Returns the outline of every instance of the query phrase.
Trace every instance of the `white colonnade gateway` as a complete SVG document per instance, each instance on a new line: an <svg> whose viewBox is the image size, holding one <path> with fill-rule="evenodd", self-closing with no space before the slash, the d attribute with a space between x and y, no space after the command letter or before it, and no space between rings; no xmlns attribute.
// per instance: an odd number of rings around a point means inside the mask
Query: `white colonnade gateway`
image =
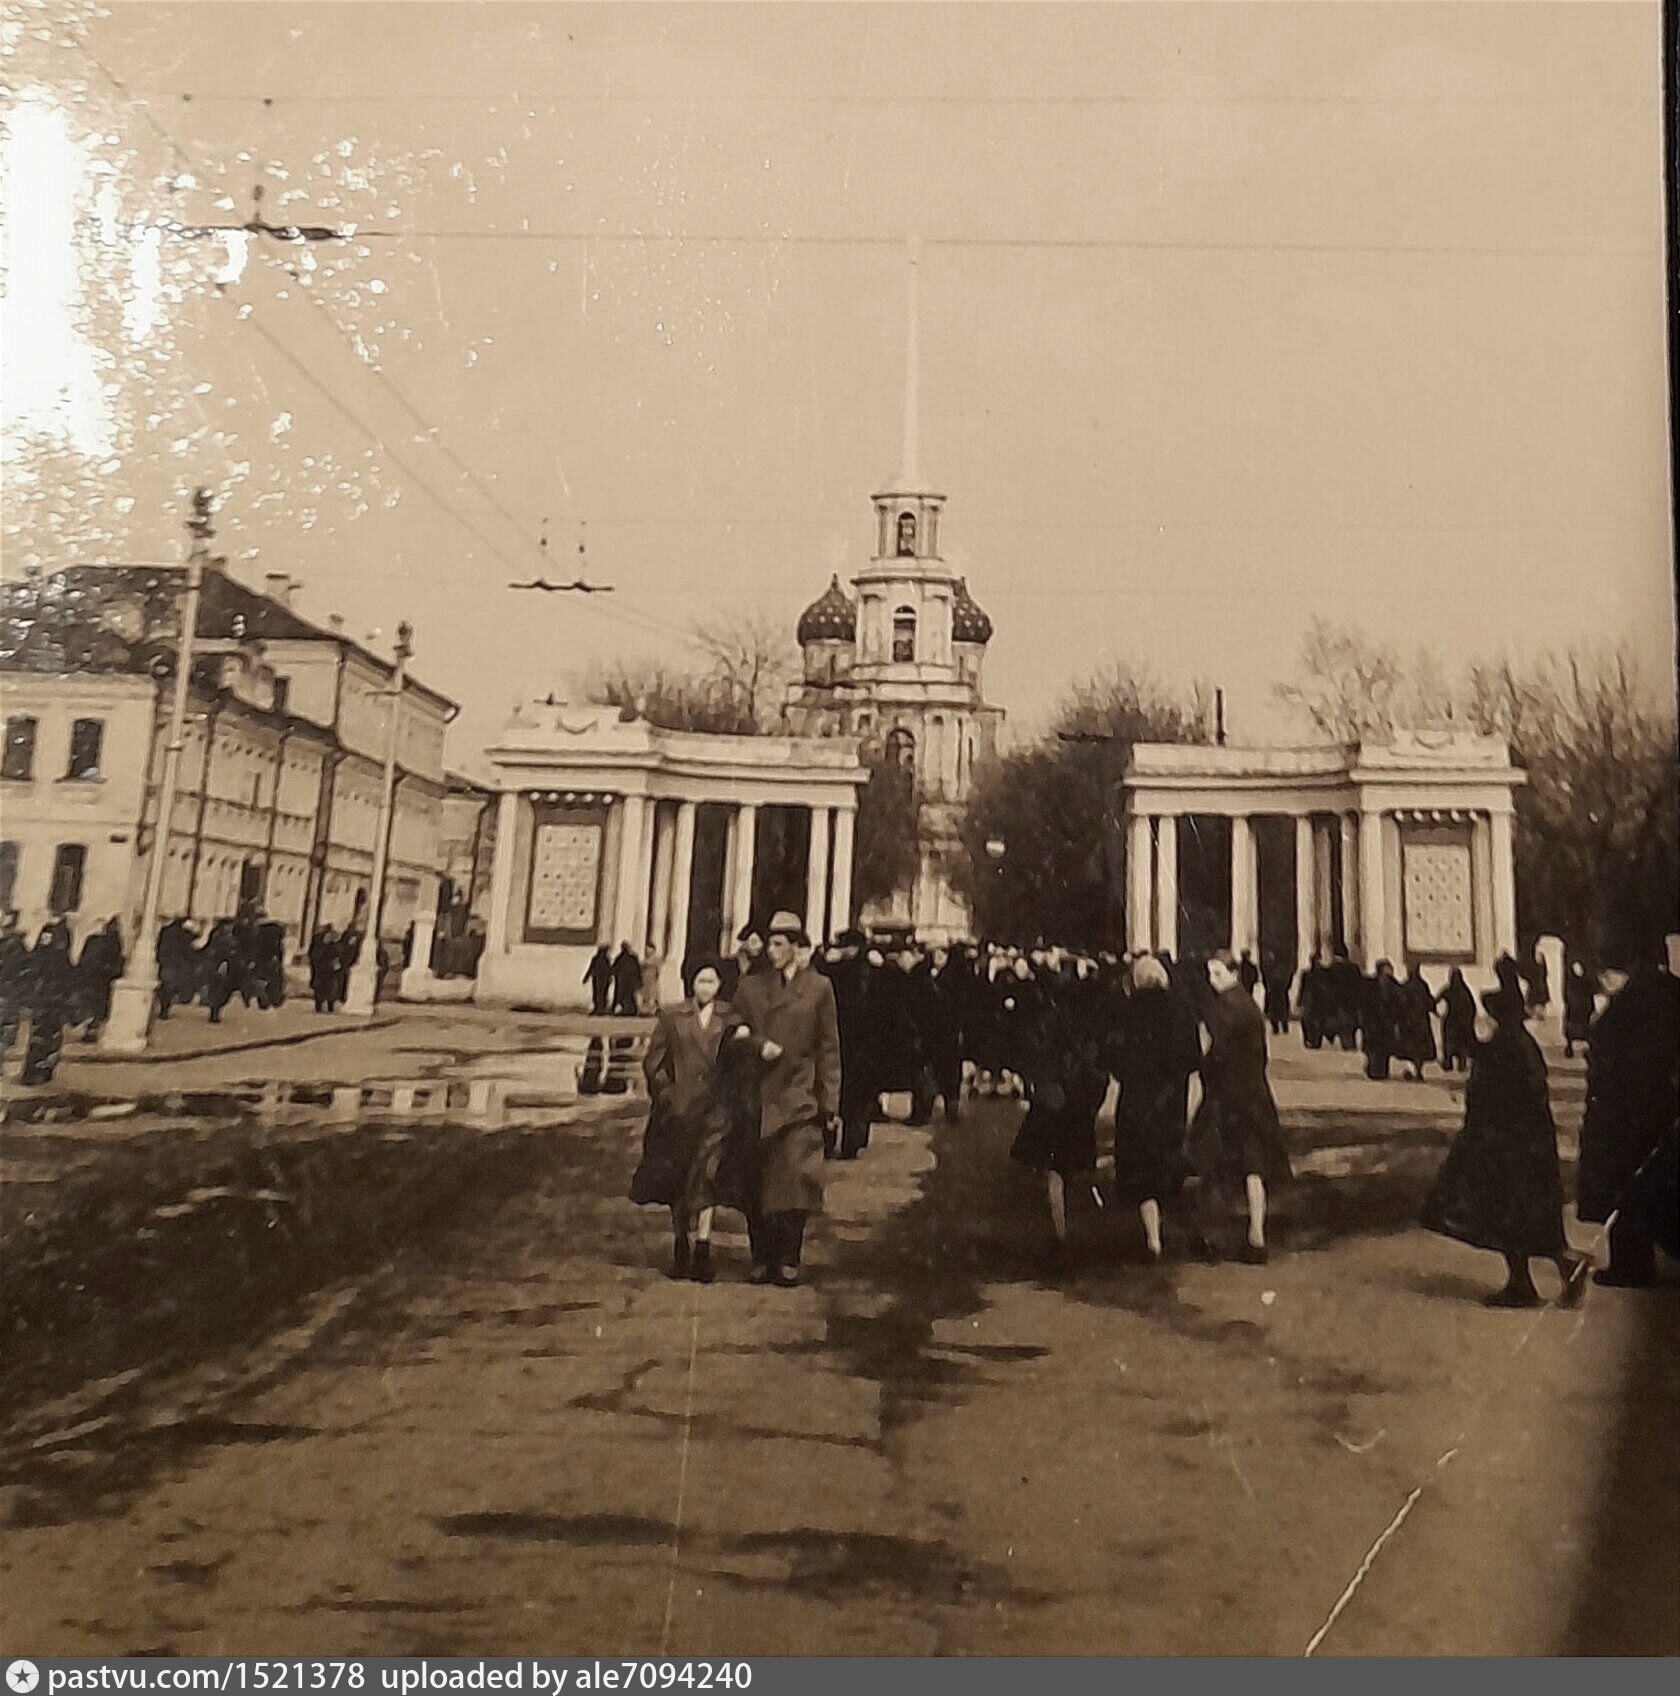
<svg viewBox="0 0 1680 1696"><path fill-rule="evenodd" d="M814 940L834 934L851 922L853 853L857 795L866 778L853 738L719 735L665 730L613 708L551 701L520 708L485 754L495 798L495 844L486 941L474 998L482 1004L575 1007L589 1001L581 979L594 949L629 942L638 953L656 952L664 1001L681 995L684 962L728 953L740 928L782 906L802 913Z"/></svg>
<svg viewBox="0 0 1680 1696"><path fill-rule="evenodd" d="M1388 742L1311 748L1141 744L1133 749L1121 788L1125 830L1127 948L1181 955L1227 947L1239 954L1289 956L1298 971L1322 951L1341 946L1368 972L1379 959L1428 968L1462 967L1473 983L1492 983L1494 961L1517 944L1512 823L1514 789L1525 781L1500 740L1455 733L1396 733Z"/></svg>

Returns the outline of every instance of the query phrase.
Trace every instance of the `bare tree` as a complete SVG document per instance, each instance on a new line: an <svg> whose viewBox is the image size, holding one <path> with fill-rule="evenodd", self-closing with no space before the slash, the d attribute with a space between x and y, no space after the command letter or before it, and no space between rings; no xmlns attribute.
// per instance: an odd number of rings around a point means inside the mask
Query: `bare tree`
<svg viewBox="0 0 1680 1696"><path fill-rule="evenodd" d="M780 623L764 612L717 616L694 623L688 641L694 657L689 665L632 656L597 662L580 677L579 683L590 699L634 712L665 728L731 734L770 734L783 726L782 701L794 672L795 648Z"/></svg>

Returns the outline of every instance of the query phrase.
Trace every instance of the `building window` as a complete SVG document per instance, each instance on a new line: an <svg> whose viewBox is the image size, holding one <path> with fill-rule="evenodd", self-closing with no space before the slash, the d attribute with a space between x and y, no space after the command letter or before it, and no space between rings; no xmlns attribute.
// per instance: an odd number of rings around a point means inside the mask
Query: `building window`
<svg viewBox="0 0 1680 1696"><path fill-rule="evenodd" d="M910 732L900 727L891 731L886 739L886 754L889 761L902 768L908 768L913 765L915 756L915 741Z"/></svg>
<svg viewBox="0 0 1680 1696"><path fill-rule="evenodd" d="M65 776L68 780L91 781L99 778L103 736L103 721L96 719L77 719L72 723L69 758Z"/></svg>
<svg viewBox="0 0 1680 1696"><path fill-rule="evenodd" d="M904 511L899 514L897 521L897 539L896 552L899 557L914 557L916 553L916 518L913 512Z"/></svg>
<svg viewBox="0 0 1680 1696"><path fill-rule="evenodd" d="M74 913L79 909L82 897L87 849L81 844L63 844L56 849L49 899L49 911L55 915Z"/></svg>
<svg viewBox="0 0 1680 1696"><path fill-rule="evenodd" d="M0 775L9 780L27 781L33 777L34 761L38 727L37 719L27 716L13 716L6 719L3 764L0 768Z"/></svg>
<svg viewBox="0 0 1680 1696"><path fill-rule="evenodd" d="M909 663L915 660L917 614L912 607L905 605L895 609L893 619L892 660L896 663Z"/></svg>
<svg viewBox="0 0 1680 1696"><path fill-rule="evenodd" d="M10 913L13 909L18 875L20 851L18 842L12 841L0 841L0 912Z"/></svg>

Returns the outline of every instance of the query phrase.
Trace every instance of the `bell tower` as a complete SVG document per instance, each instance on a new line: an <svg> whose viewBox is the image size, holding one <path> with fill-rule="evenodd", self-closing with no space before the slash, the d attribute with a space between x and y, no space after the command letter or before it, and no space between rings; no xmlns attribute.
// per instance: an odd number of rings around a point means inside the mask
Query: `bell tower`
<svg viewBox="0 0 1680 1696"><path fill-rule="evenodd" d="M907 254L905 373L901 450L897 474L872 496L877 529L873 558L854 580L858 593L857 669L861 678L895 677L937 682L955 674L952 629L956 579L940 554L940 522L946 497L923 474L920 464L919 244L912 239Z"/></svg>

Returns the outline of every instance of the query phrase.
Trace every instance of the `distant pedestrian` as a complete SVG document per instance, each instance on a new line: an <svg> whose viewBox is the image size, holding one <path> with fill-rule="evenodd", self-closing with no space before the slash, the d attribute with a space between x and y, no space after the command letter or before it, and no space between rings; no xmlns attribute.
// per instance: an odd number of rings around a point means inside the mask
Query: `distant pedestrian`
<svg viewBox="0 0 1680 1696"><path fill-rule="evenodd" d="M333 991L337 966L338 938L332 927L324 924L316 927L307 951L307 961L312 999L316 1013L329 1013L334 1011Z"/></svg>
<svg viewBox="0 0 1680 1696"><path fill-rule="evenodd" d="M637 1003L637 1012L645 1017L656 1017L661 1009L660 977L663 963L660 954L651 942L644 949L641 961L642 981ZM721 988L721 973L719 980Z"/></svg>
<svg viewBox="0 0 1680 1696"><path fill-rule="evenodd" d="M643 974L640 961L628 941L623 941L611 967L612 1009L617 1016L635 1016L638 1011L638 1001L643 981Z"/></svg>
<svg viewBox="0 0 1680 1696"><path fill-rule="evenodd" d="M1505 1285L1485 1299L1494 1307L1534 1307L1541 1303L1528 1263L1535 1257L1554 1262L1563 1282L1562 1304L1573 1305L1581 1295L1588 1263L1570 1253L1563 1230L1563 1194L1544 1058L1523 1024L1521 1005L1497 990L1484 997L1487 1019L1478 1023L1467 1087L1464 1122L1426 1199L1421 1220L1427 1229L1502 1256L1508 1273Z"/></svg>
<svg viewBox="0 0 1680 1696"><path fill-rule="evenodd" d="M590 990L592 1016L604 1016L610 1011L613 982L613 964L607 945L597 947L588 964L581 980Z"/></svg>
<svg viewBox="0 0 1680 1696"><path fill-rule="evenodd" d="M1595 1010L1598 985L1581 960L1573 959L1568 966L1563 986L1565 1058L1573 1058L1576 1046L1588 1043Z"/></svg>
<svg viewBox="0 0 1680 1696"><path fill-rule="evenodd" d="M233 921L224 919L216 922L199 953L199 970L202 993L211 1025L221 1024L224 1008L240 989L242 968L237 937Z"/></svg>
<svg viewBox="0 0 1680 1696"><path fill-rule="evenodd" d="M344 1005L348 998L350 977L360 957L364 941L363 932L353 920L338 939L334 950L330 986L331 1007L335 1011Z"/></svg>
<svg viewBox="0 0 1680 1696"><path fill-rule="evenodd" d="M1475 998L1460 968L1452 967L1446 986L1435 1003L1442 1014L1440 1054L1443 1070L1448 1073L1468 1071L1474 1044Z"/></svg>
<svg viewBox="0 0 1680 1696"><path fill-rule="evenodd" d="M84 1025L83 1043L95 1043L109 1018L115 982L123 976L126 960L120 926L114 916L84 941L76 969L76 1019Z"/></svg>
<svg viewBox="0 0 1680 1696"><path fill-rule="evenodd" d="M177 916L161 926L156 945L159 978L158 991L158 1017L163 1020L169 1019L173 1005L188 1005L198 993L198 963L196 930L191 921Z"/></svg>
<svg viewBox="0 0 1680 1696"><path fill-rule="evenodd" d="M1425 1066L1435 1060L1437 1055L1432 1019L1435 995L1421 969L1413 965L1404 981L1397 986L1397 1057L1411 1066L1413 1080L1421 1080Z"/></svg>
<svg viewBox="0 0 1680 1696"><path fill-rule="evenodd" d="M0 1058L9 1053L27 1011L30 950L20 928L20 914L10 909L0 921Z"/></svg>
<svg viewBox="0 0 1680 1696"><path fill-rule="evenodd" d="M1391 1062L1400 1045L1400 1030L1404 1004L1392 963L1386 959L1379 959L1370 978L1364 986L1361 1026L1365 1057L1365 1077L1379 1081L1389 1078Z"/></svg>
<svg viewBox="0 0 1680 1696"><path fill-rule="evenodd" d="M1243 950L1237 967L1238 979L1243 990L1252 997L1254 990L1261 980L1261 971L1250 950Z"/></svg>
<svg viewBox="0 0 1680 1696"><path fill-rule="evenodd" d="M1266 1018L1272 1035L1284 1035L1289 1031L1291 1018L1291 993L1294 981L1294 967L1287 955L1274 951L1266 956L1262 973Z"/></svg>
<svg viewBox="0 0 1680 1696"><path fill-rule="evenodd" d="M20 1084L41 1085L52 1081L62 1052L64 1027L72 1011L75 989L68 923L60 916L44 925L30 954L28 977L28 1001L30 1016L30 1032Z"/></svg>

